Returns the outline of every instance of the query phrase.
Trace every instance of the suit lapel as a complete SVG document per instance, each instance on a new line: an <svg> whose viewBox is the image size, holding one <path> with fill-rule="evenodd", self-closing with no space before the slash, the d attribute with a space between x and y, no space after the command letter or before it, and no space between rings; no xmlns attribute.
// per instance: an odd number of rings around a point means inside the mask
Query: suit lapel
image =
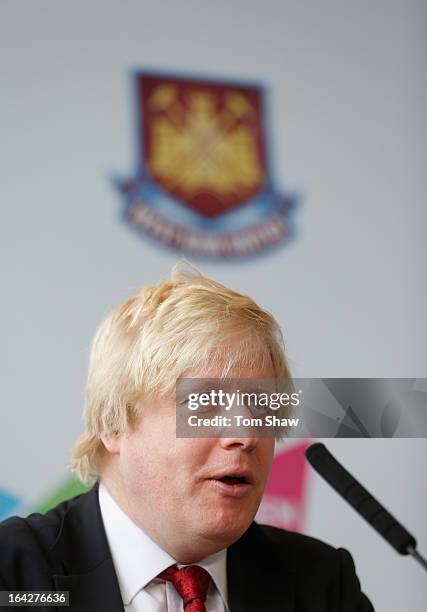
<svg viewBox="0 0 427 612"><path fill-rule="evenodd" d="M84 574L60 575L54 575L53 578L57 590L70 591L70 606L69 610L73 611L75 610L91 612L96 612L100 611L105 612L122 612L124 609L118 585L116 585L116 577L113 564L111 559L107 559L99 566L93 570Z"/></svg>
<svg viewBox="0 0 427 612"><path fill-rule="evenodd" d="M95 612L99 610L111 612L120 612L124 611L121 595L104 528L98 500L98 488L96 484L92 490L76 499L63 517L59 535L53 547L59 559L64 570L63 574L54 574L53 579L57 589L70 591L70 610L84 610Z"/></svg>
<svg viewBox="0 0 427 612"><path fill-rule="evenodd" d="M253 523L240 539L228 549L227 558L227 570L228 596L230 612L252 612L264 610L271 612L295 612L295 591L293 581L283 568L283 563L277 557L271 544L257 524Z"/></svg>

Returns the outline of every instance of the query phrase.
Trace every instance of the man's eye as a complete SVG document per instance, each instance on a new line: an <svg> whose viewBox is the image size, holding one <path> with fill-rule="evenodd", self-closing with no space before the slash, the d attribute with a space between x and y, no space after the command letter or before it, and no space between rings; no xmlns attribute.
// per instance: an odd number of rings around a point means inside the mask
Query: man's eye
<svg viewBox="0 0 427 612"><path fill-rule="evenodd" d="M244 405L250 410L252 414L259 416L263 416L269 412L269 408L263 400L263 397L255 394L251 394L244 397Z"/></svg>
<svg viewBox="0 0 427 612"><path fill-rule="evenodd" d="M215 412L218 408L218 407L211 404L207 404L209 405L199 405L199 406L196 412L198 413L196 414L206 414Z"/></svg>
<svg viewBox="0 0 427 612"><path fill-rule="evenodd" d="M256 415L261 416L268 414L270 411L268 406L262 405L253 405L255 406L250 406L251 412Z"/></svg>
<svg viewBox="0 0 427 612"><path fill-rule="evenodd" d="M258 404L258 397L254 394L247 394L243 396L243 402L245 406L250 407L256 407Z"/></svg>

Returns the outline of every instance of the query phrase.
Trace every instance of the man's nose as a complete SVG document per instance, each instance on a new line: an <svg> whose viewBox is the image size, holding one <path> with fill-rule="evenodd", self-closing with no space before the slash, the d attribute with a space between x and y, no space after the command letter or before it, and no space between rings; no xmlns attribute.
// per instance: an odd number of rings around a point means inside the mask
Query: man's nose
<svg viewBox="0 0 427 612"><path fill-rule="evenodd" d="M247 452L251 452L257 447L259 438L251 432L241 432L238 434L235 432L224 432L224 435L220 439L220 444L223 449L228 450L233 450L238 449Z"/></svg>
<svg viewBox="0 0 427 612"><path fill-rule="evenodd" d="M228 414L231 421L231 425L223 429L220 439L220 443L223 448L227 450L238 449L249 452L255 449L258 443L259 437L259 428L251 424L250 420L252 416L251 411L245 406L234 406L232 411Z"/></svg>

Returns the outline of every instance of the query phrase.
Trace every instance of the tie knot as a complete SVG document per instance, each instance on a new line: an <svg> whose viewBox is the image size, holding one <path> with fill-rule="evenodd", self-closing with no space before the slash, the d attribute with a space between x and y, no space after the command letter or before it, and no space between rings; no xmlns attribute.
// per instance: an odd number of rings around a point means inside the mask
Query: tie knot
<svg viewBox="0 0 427 612"><path fill-rule="evenodd" d="M159 575L160 578L170 581L183 599L183 607L185 612L205 612L204 602L205 602L209 586L210 576L208 572L202 567L195 565L186 566L179 569L174 564Z"/></svg>

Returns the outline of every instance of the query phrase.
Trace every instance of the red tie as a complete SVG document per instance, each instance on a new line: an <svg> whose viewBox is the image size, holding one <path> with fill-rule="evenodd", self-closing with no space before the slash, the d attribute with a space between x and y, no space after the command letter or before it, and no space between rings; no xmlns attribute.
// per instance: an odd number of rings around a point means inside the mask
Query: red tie
<svg viewBox="0 0 427 612"><path fill-rule="evenodd" d="M185 612L206 612L205 602L209 586L210 576L208 572L202 567L195 565L186 566L179 569L174 564L158 575L162 579L170 581L183 599L183 607Z"/></svg>

